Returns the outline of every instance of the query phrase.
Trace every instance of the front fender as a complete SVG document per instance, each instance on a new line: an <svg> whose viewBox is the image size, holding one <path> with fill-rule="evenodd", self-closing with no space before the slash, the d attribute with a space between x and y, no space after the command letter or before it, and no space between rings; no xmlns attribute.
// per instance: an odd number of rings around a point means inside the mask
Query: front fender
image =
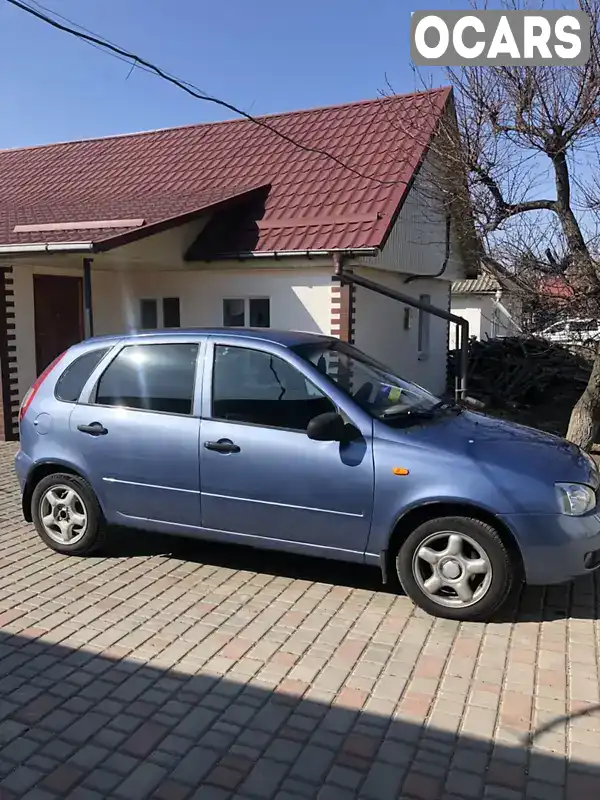
<svg viewBox="0 0 600 800"><path fill-rule="evenodd" d="M367 560L372 560L388 549L390 537L401 519L416 509L437 504L449 504L477 509L495 517L513 512L513 499L493 481L488 470L481 470L477 462L467 455L442 451L431 448L398 446L395 442L379 440L374 445L375 475L375 485L372 524L365 554ZM404 474L399 475L398 467Z"/></svg>

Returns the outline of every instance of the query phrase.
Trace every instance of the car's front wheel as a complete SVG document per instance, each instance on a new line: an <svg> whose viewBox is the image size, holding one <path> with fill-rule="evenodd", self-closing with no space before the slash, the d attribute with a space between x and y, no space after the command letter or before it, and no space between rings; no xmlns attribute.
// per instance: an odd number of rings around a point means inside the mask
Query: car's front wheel
<svg viewBox="0 0 600 800"><path fill-rule="evenodd" d="M104 541L104 528L101 510L97 498L88 483L81 477L70 474L53 474L43 478L36 486L32 494L31 504L33 522L40 537L51 548L63 554L80 555L88 554L98 549Z"/></svg>
<svg viewBox="0 0 600 800"><path fill-rule="evenodd" d="M416 604L432 615L463 621L485 621L500 609L508 599L518 580L517 567L498 533L491 525L467 517L443 517L424 522L411 532L399 550L396 561L398 576L405 591Z"/></svg>

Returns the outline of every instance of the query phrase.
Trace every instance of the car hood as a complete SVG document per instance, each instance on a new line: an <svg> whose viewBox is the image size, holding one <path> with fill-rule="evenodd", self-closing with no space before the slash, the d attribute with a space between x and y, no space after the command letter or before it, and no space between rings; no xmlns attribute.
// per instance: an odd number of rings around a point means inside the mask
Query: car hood
<svg viewBox="0 0 600 800"><path fill-rule="evenodd" d="M598 472L592 465L588 457L575 445L557 436L511 422L470 411L454 415L441 416L438 420L398 431L405 440L409 438L416 444L465 456L484 465L522 475L553 482L568 481L585 483L597 489L599 481Z"/></svg>

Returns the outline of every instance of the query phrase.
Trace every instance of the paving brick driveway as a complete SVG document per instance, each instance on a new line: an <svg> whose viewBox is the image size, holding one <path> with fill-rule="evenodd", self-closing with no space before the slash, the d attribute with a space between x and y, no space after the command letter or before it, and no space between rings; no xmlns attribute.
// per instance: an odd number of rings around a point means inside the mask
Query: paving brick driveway
<svg viewBox="0 0 600 800"><path fill-rule="evenodd" d="M364 800L496 798L500 800L596 800L600 795L600 731L598 590L590 578L573 587L525 592L513 617L491 625L460 625L424 616L405 598L382 591L376 571L115 531L104 557L80 559L55 556L21 520L12 465L13 445L0 445L0 798L94 800L193 799Z"/></svg>

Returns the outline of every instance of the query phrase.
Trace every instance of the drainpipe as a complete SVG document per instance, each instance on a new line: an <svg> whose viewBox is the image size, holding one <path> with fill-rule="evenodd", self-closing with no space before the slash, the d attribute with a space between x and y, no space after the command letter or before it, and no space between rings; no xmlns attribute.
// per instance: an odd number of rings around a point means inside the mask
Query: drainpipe
<svg viewBox="0 0 600 800"><path fill-rule="evenodd" d="M445 256L441 268L437 273L425 275L411 275L406 278L404 282L406 284L418 279L432 279L441 277L445 271L447 267L450 255L451 245L451 226L452 218L450 212L446 216L445 241Z"/></svg>
<svg viewBox="0 0 600 800"><path fill-rule="evenodd" d="M85 339L93 338L94 333L93 313L92 302L91 271L93 259L89 258L83 258L83 283L84 305L84 335Z"/></svg>
<svg viewBox="0 0 600 800"><path fill-rule="evenodd" d="M344 270L342 257L341 253L335 253L333 257L336 279L340 281L340 285L356 285L430 314L434 316L456 324L460 330L460 348L459 371L456 377L455 394L457 400L466 400L467 396L466 392L467 386L468 364L469 328L468 321L450 312L427 303L422 302L402 293Z"/></svg>

